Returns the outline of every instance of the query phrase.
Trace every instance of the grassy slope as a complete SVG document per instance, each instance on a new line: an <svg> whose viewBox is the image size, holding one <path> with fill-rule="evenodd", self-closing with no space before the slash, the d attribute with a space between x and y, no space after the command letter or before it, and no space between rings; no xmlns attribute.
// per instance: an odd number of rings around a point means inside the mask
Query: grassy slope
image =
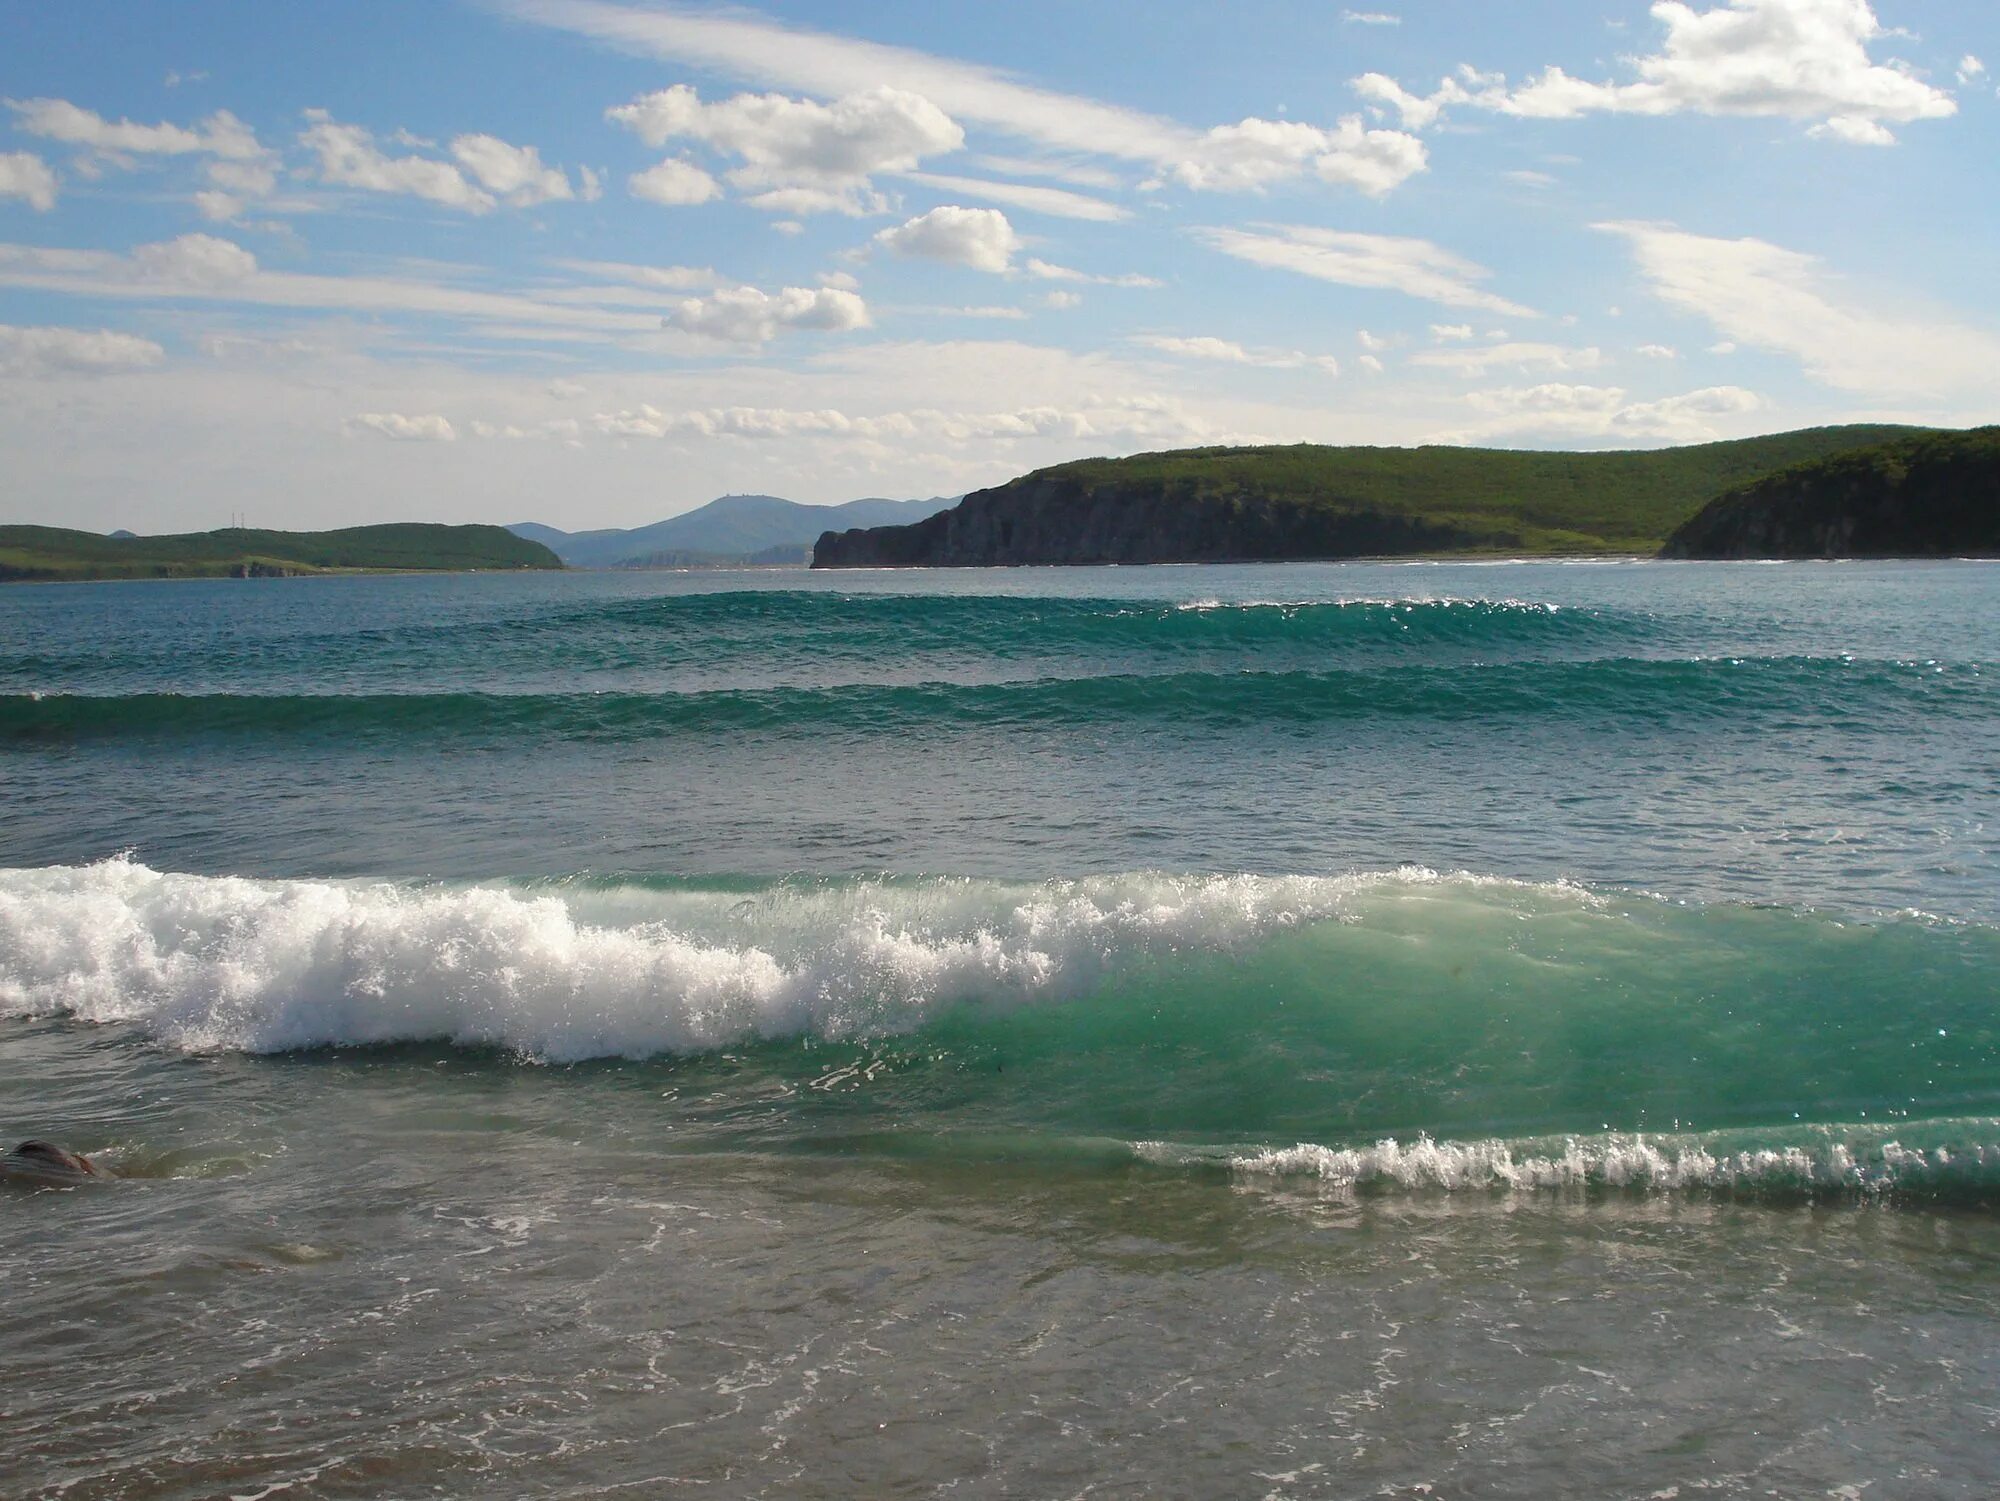
<svg viewBox="0 0 2000 1501"><path fill-rule="evenodd" d="M400 523L317 532L288 532L234 528L202 533L126 538L41 526L0 526L0 579L74 580L118 578L227 576L246 563L299 573L340 570L443 570L556 568L562 565L551 551L497 526Z"/></svg>
<svg viewBox="0 0 2000 1501"><path fill-rule="evenodd" d="M1502 531L1519 537L1520 548L1541 551L1651 551L1714 495L1777 469L1922 431L1896 426L1850 426L1803 430L1764 437L1660 450L1601 452L1539 452L1432 446L1410 449L1306 445L1188 450L1074 462L1037 473L1070 481L1090 490L1102 485L1162 487L1178 501L1225 500L1235 495L1420 516L1484 533Z"/></svg>

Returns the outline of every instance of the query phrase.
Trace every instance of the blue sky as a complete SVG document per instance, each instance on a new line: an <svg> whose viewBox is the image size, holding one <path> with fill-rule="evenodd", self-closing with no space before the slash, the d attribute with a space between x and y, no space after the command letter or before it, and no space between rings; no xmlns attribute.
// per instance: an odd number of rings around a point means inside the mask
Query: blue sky
<svg viewBox="0 0 2000 1501"><path fill-rule="evenodd" d="M1649 447L1855 419L1971 424L2000 418L2000 311L1995 311L2000 9L1988 0L1436 0L1430 3L773 4L754 9L606 0L51 5L0 0L0 519L156 531L224 525L327 526L396 518L638 525L736 491L818 501L960 493L1063 458L1233 441Z"/></svg>

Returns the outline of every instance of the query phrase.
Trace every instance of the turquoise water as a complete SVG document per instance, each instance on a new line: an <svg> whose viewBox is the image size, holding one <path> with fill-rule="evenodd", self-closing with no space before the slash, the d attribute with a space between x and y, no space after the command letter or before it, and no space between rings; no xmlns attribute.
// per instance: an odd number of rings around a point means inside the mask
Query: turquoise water
<svg viewBox="0 0 2000 1501"><path fill-rule="evenodd" d="M1315 1495L1987 1494L2000 1281L2000 569L1989 565L1506 564L335 579L13 588L0 607L0 1134L55 1136L127 1175L83 1192L0 1195L0 1401L22 1436L0 1459L0 1495L672 1494Z"/></svg>

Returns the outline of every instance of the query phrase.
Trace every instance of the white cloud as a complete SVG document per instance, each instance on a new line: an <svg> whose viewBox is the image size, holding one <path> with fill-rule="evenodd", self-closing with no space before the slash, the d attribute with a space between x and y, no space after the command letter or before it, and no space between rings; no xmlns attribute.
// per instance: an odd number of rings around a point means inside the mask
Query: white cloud
<svg viewBox="0 0 2000 1501"><path fill-rule="evenodd" d="M1043 294L1040 299L1042 306L1053 311L1068 311L1081 305L1084 299L1082 294L1073 291L1057 289Z"/></svg>
<svg viewBox="0 0 2000 1501"><path fill-rule="evenodd" d="M1395 14L1380 12L1364 12L1348 9L1341 12L1342 23L1375 26L1392 26L1401 24L1401 17Z"/></svg>
<svg viewBox="0 0 2000 1501"><path fill-rule="evenodd" d="M1594 347L1577 348L1546 343L1508 342L1497 345L1427 350L1411 355L1410 365L1444 370L1464 376L1482 375L1497 369L1547 369L1565 371L1592 369L1601 364L1601 352Z"/></svg>
<svg viewBox="0 0 2000 1501"><path fill-rule="evenodd" d="M1309 172L1326 182L1354 188L1370 196L1382 196L1427 167L1427 153L1421 141L1405 132L1366 128L1358 116L1347 116L1332 131L1300 122L1248 118L1237 124L1217 127L1200 137L1182 158L1170 165L1167 176L1189 188L1215 190L1259 190Z"/></svg>
<svg viewBox="0 0 2000 1501"><path fill-rule="evenodd" d="M1471 340L1474 336L1474 331L1470 324L1445 325L1441 324L1431 324L1429 328L1434 341L1441 342Z"/></svg>
<svg viewBox="0 0 2000 1501"><path fill-rule="evenodd" d="M1849 115L1835 115L1809 128L1807 134L1813 138L1837 140L1849 144L1880 146L1895 145L1895 134L1878 122L1864 117Z"/></svg>
<svg viewBox="0 0 2000 1501"><path fill-rule="evenodd" d="M1558 384L1546 384L1523 388L1510 387L1467 393L1466 404L1495 419L1477 428L1449 435L1447 441L1467 441L1507 434L1694 442L1717 439L1734 426L1729 419L1742 419L1763 409L1765 402L1756 393L1734 386L1710 387L1652 401L1631 402L1624 388Z"/></svg>
<svg viewBox="0 0 2000 1501"><path fill-rule="evenodd" d="M531 296L412 279L277 272L261 268L252 254L229 240L195 234L137 247L129 254L0 243L0 286L31 288L73 295L151 301L193 300L333 311L399 314L460 320L492 336L598 340L615 336L658 336L660 314L574 304L563 291L603 299L604 289L558 289Z"/></svg>
<svg viewBox="0 0 2000 1501"><path fill-rule="evenodd" d="M1655 0L1651 12L1666 30L1658 52L1630 60L1637 77L1628 83L1589 82L1553 66L1516 88L1503 77L1463 66L1429 95L1413 94L1379 72L1354 81L1363 97L1398 111L1405 126L1423 129L1451 106L1473 107L1526 118L1570 119L1601 112L1657 116L1681 113L1775 117L1818 122L1814 133L1873 145L1893 139L1886 125L1952 115L1957 102L1898 62L1875 63L1868 45L1890 35L1877 19L1868 0L1727 0L1701 11L1683 0Z"/></svg>
<svg viewBox="0 0 2000 1501"><path fill-rule="evenodd" d="M1035 185L1002 182L921 172L903 173L907 179L944 192L996 202L1012 207L1057 217L1100 222L1115 222L1130 218L1130 212L1118 205L1081 193Z"/></svg>
<svg viewBox="0 0 2000 1501"><path fill-rule="evenodd" d="M1957 66L1956 75L1960 84L1971 84L1988 72L1985 65L1977 56L1967 53L1961 58Z"/></svg>
<svg viewBox="0 0 2000 1501"><path fill-rule="evenodd" d="M462 168L483 187L515 207L529 207L552 201L568 201L576 195L564 171L543 165L535 146L515 146L492 135L475 133L456 136L451 143L451 153Z"/></svg>
<svg viewBox="0 0 2000 1501"><path fill-rule="evenodd" d="M1363 354L1358 359L1357 363L1370 373L1379 375L1383 373L1385 368L1383 361L1374 354Z"/></svg>
<svg viewBox="0 0 2000 1501"><path fill-rule="evenodd" d="M1357 342L1362 349L1370 353L1380 353L1391 347L1390 340L1374 334L1366 329L1358 329L1356 335Z"/></svg>
<svg viewBox="0 0 2000 1501"><path fill-rule="evenodd" d="M144 125L127 120L110 121L95 112L58 98L36 98L24 100L6 99L7 106L16 113L16 127L29 134L103 152L124 155L171 155L206 154L227 159L254 160L266 154L249 127L226 110L216 112L191 129L170 124Z"/></svg>
<svg viewBox="0 0 2000 1501"><path fill-rule="evenodd" d="M1730 240L1695 235L1670 226L1627 221L1593 226L1625 238L1655 295L1672 306L1707 319L1727 341L1794 355L1812 377L1828 385L1881 397L1977 393L1989 402L2000 395L2000 337L1930 315L1875 310L1857 303L1851 290L1835 282L1818 259L1752 238Z"/></svg>
<svg viewBox="0 0 2000 1501"><path fill-rule="evenodd" d="M1678 358L1678 351L1673 347L1655 343L1639 345L1635 353L1647 358L1670 361Z"/></svg>
<svg viewBox="0 0 2000 1501"><path fill-rule="evenodd" d="M1254 188L1288 175L1315 172L1324 180L1378 195L1423 166L1422 144L1395 131L1368 131L1356 117L1329 129L1250 119L1205 134L1159 116L1024 84L996 70L918 51L780 24L750 15L663 4L642 8L594 0L498 0L512 15L581 34L630 51L705 68L724 75L836 98L889 90L928 101L955 122L968 121L1059 151L1143 162L1192 188Z"/></svg>
<svg viewBox="0 0 2000 1501"><path fill-rule="evenodd" d="M997 274L1009 272L1012 256L1021 244L1005 215L995 209L976 209L950 205L938 207L897 227L879 232L874 240L900 255L936 260Z"/></svg>
<svg viewBox="0 0 2000 1501"><path fill-rule="evenodd" d="M174 240L137 246L131 260L143 279L171 286L225 287L255 275L259 266L254 255L231 241L204 234L188 234Z"/></svg>
<svg viewBox="0 0 2000 1501"><path fill-rule="evenodd" d="M52 170L37 156L24 152L0 153L0 198L17 197L25 200L37 211L46 212L54 207L57 194L57 180Z"/></svg>
<svg viewBox="0 0 2000 1501"><path fill-rule="evenodd" d="M924 157L955 151L964 145L963 129L921 95L885 86L848 94L828 104L776 94L745 94L706 104L692 87L683 83L607 111L607 118L631 129L654 148L676 139L698 141L743 163L726 174L730 184L768 208L782 202L784 212L855 211L872 175L914 170Z"/></svg>
<svg viewBox="0 0 2000 1501"><path fill-rule="evenodd" d="M1521 186L1538 189L1545 189L1558 185L1559 179L1552 174L1530 169L1514 169L1502 172L1502 178Z"/></svg>
<svg viewBox="0 0 2000 1501"><path fill-rule="evenodd" d="M193 200L202 217L212 222L223 223L232 221L240 217L246 206L243 200L227 193L211 190L201 190L193 194Z"/></svg>
<svg viewBox="0 0 2000 1501"><path fill-rule="evenodd" d="M774 296L752 286L719 290L708 297L686 299L667 319L673 327L720 342L761 345L786 328L841 332L869 327L870 321L865 302L855 292L833 287L806 288L786 287Z"/></svg>
<svg viewBox="0 0 2000 1501"><path fill-rule="evenodd" d="M1393 291L1447 305L1522 317L1535 317L1533 311L1475 286L1491 274L1485 269L1426 240L1323 229L1297 225L1264 225L1257 232L1228 228L1208 228L1195 232L1206 244L1235 258L1346 286Z"/></svg>
<svg viewBox="0 0 2000 1501"><path fill-rule="evenodd" d="M694 164L675 159L667 159L628 178L628 189L632 196L665 206L691 206L710 201L722 195L720 186L710 174Z"/></svg>
<svg viewBox="0 0 2000 1501"><path fill-rule="evenodd" d="M1038 279L1070 283L1103 285L1128 288L1156 289L1164 285L1159 279L1136 273L1109 275L1094 274L1048 262L1037 258L1030 258L1023 267L1029 275Z"/></svg>
<svg viewBox="0 0 2000 1501"><path fill-rule="evenodd" d="M1214 436L1214 429L1169 397L1139 395L1111 400L1094 399L1073 407L1045 405L1003 410L950 411L933 408L910 408L863 415L832 408L803 409L742 406L665 410L650 404L594 415L575 429L611 438L666 439L692 437L774 441L802 438L869 444L903 444L921 437L954 443L1030 441L1049 438L1109 442L1140 440L1190 441ZM565 436L571 428L566 424L545 424L542 436Z"/></svg>
<svg viewBox="0 0 2000 1501"><path fill-rule="evenodd" d="M1276 369L1316 369L1330 375L1339 375L1339 361L1332 356L1276 349L1250 349L1237 342L1209 336L1182 337L1166 336L1138 336L1135 342L1163 353L1185 358Z"/></svg>
<svg viewBox="0 0 2000 1501"><path fill-rule="evenodd" d="M349 432L370 432L393 440L417 442L455 442L458 435L452 424L442 415L432 414L409 415L393 412L356 414L345 424Z"/></svg>
<svg viewBox="0 0 2000 1501"><path fill-rule="evenodd" d="M39 377L57 374L98 374L141 369L159 364L165 355L161 346L151 340L106 329L89 330L61 327L0 325L0 375Z"/></svg>
<svg viewBox="0 0 2000 1501"><path fill-rule="evenodd" d="M1738 346L1733 341L1723 340L1707 347L1706 352L1712 355L1727 356L1736 353Z"/></svg>
<svg viewBox="0 0 2000 1501"><path fill-rule="evenodd" d="M299 135L299 143L318 156L320 179L329 183L385 193L405 194L474 213L491 211L497 200L470 182L455 164L418 156L390 157L380 150L365 127L338 123L319 111L307 111L309 127Z"/></svg>
<svg viewBox="0 0 2000 1501"><path fill-rule="evenodd" d="M242 197L263 197L273 192L277 182L274 154L252 160L221 159L210 161L205 168L207 178L215 188Z"/></svg>
<svg viewBox="0 0 2000 1501"><path fill-rule="evenodd" d="M681 291L705 290L721 285L725 281L712 268L683 266L652 266L628 263L585 260L567 260L558 263L565 269L644 287Z"/></svg>

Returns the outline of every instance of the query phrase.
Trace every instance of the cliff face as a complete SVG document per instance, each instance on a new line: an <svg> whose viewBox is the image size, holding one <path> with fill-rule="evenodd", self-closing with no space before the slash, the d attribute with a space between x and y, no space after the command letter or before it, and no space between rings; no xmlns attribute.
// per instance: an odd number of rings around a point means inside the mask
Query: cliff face
<svg viewBox="0 0 2000 1501"><path fill-rule="evenodd" d="M1478 532L1453 524L1368 509L1302 504L1286 497L1197 495L1169 481L1092 485L1061 473L1040 473L967 496L957 507L910 525L823 533L813 552L813 567L1073 565L1337 558L1513 545L1518 539L1508 532Z"/></svg>
<svg viewBox="0 0 2000 1501"><path fill-rule="evenodd" d="M1877 558L2000 555L2000 426L1889 443L1797 466L1718 497L1669 537L1661 556L1690 559Z"/></svg>

